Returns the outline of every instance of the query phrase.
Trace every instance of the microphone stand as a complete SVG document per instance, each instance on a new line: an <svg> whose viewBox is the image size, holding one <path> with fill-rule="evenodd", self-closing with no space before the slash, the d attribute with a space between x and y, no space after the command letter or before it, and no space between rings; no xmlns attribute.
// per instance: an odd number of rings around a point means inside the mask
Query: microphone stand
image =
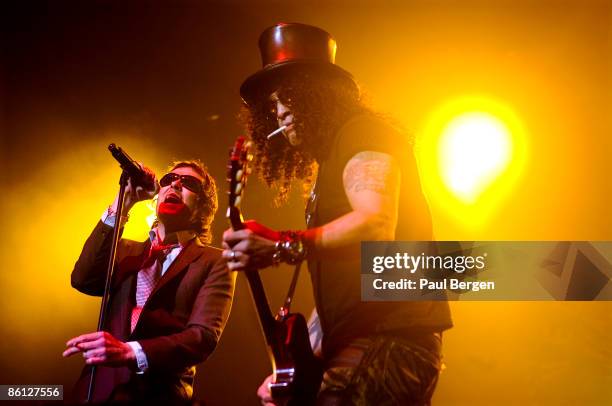
<svg viewBox="0 0 612 406"><path fill-rule="evenodd" d="M98 322L97 331L103 331L104 323L110 296L111 281L115 265L116 249L118 244L121 220L124 202L125 191L129 177L128 171L123 170L119 182L120 187L119 191L116 218L114 226L110 252L106 276L105 286L100 309ZM91 373L87 396L87 403L91 403L93 393L95 384L96 365L91 366Z"/></svg>

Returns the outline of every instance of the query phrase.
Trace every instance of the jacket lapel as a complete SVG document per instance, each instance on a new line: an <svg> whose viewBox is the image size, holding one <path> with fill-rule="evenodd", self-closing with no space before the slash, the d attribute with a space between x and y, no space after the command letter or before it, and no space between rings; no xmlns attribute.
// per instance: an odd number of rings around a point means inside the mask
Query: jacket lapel
<svg viewBox="0 0 612 406"><path fill-rule="evenodd" d="M131 335L130 328L131 316L132 310L135 305L135 298L137 274L142 267L143 262L147 259L151 243L149 239L144 242L130 242L127 246L127 252L118 262L114 277L113 275L112 301L118 301L114 305L118 307L118 311L111 321L113 332L118 335L118 338L125 341Z"/></svg>
<svg viewBox="0 0 612 406"><path fill-rule="evenodd" d="M172 263L166 272L160 279L146 302L148 303L153 296L166 284L180 273L185 268L196 260L204 251L204 247L200 242L198 238L196 237L185 247L183 249Z"/></svg>
<svg viewBox="0 0 612 406"><path fill-rule="evenodd" d="M113 288L116 288L132 275L137 274L141 269L144 262L147 258L151 243L149 239L147 241L131 245L129 251L126 256L121 259L116 266L116 273L113 277Z"/></svg>

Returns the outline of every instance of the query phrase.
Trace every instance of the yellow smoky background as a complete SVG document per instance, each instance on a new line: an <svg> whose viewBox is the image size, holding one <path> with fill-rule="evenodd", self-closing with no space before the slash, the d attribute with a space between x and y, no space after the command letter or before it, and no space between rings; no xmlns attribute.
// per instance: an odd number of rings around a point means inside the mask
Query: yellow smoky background
<svg viewBox="0 0 612 406"><path fill-rule="evenodd" d="M100 301L70 288L70 272L88 235L116 194L120 171L105 147L112 141L161 175L173 160L199 158L207 164L219 187L219 209L213 227L216 246L225 227L225 170L228 149L242 130L235 118L241 104L237 90L243 79L260 68L256 38L264 28L280 21L297 21L320 26L332 33L338 41L337 63L355 75L379 110L387 112L406 129L414 144L424 191L431 207L437 240L612 240L612 6L608 0L392 1L337 1L323 2L209 2L159 9L113 2L107 9L93 3L58 2L53 8L23 9L8 25L12 33L0 84L0 147L2 194L0 301L2 338L0 384L64 384L67 392L79 375L83 359L61 359L66 339L95 330ZM451 303L455 327L444 334L445 366L434 399L435 405L612 404L612 304L608 302L458 302ZM199 370L195 393L209 404L256 404L255 390L270 368L246 283L239 277L232 314L217 351ZM274 209L271 194L252 176L243 205L246 216L278 229L304 228L302 197L295 193L284 208ZM291 275L283 269L262 272L274 309L280 304ZM143 204L133 210L124 236L139 240L146 238L152 209ZM309 314L313 306L308 272L302 272L294 309ZM482 138L465 137L466 128L479 129Z"/></svg>

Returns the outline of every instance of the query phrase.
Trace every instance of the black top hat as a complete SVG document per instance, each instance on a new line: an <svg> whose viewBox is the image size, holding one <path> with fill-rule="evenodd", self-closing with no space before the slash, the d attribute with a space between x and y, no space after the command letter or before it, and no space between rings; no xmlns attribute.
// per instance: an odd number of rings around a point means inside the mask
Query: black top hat
<svg viewBox="0 0 612 406"><path fill-rule="evenodd" d="M343 80L358 93L358 87L351 74L335 64L336 42L330 34L323 30L313 26L297 23L279 23L263 31L259 39L259 45L263 68L246 79L240 87L240 94L247 105L258 97L266 97L276 90L282 78L290 75L297 70L314 72Z"/></svg>

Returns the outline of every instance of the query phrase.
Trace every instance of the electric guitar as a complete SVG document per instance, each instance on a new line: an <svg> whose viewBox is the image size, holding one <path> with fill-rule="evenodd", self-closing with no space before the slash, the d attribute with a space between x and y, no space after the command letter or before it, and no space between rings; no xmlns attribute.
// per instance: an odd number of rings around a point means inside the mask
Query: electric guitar
<svg viewBox="0 0 612 406"><path fill-rule="evenodd" d="M272 315L262 282L257 269L250 268L245 271L268 349L268 353L273 369L273 377L270 387L272 396L277 403L288 405L313 405L322 380L322 367L320 361L313 353L311 348L306 320L301 313L288 313L288 306L282 307L276 317ZM228 167L229 201L227 216L233 230L246 229L240 209L249 170L248 166L252 157L249 152L250 144L246 142L245 137L239 137L230 153L230 159Z"/></svg>

